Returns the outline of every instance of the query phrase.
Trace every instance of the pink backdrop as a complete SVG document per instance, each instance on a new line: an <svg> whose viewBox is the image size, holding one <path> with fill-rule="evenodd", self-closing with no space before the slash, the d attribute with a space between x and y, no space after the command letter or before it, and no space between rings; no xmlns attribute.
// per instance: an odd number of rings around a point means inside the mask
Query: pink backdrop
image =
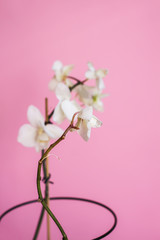
<svg viewBox="0 0 160 240"><path fill-rule="evenodd" d="M44 98L48 95L50 108L58 103L54 94L48 90L48 83L52 75L51 65L56 60L60 60L65 64L75 64L75 69L72 74L82 79L87 68L87 62L92 61L96 67L108 68L109 74L106 78L106 91L110 96L104 99L105 111L96 115L103 121L103 128L93 130L90 141L86 144L76 133L68 134L66 141L60 144L53 152L61 158L61 162L54 157L50 158L50 170L54 184L50 188L51 196L73 196L90 198L111 206L118 215L118 225L115 231L105 239L112 240L160 240L160 234L159 220L160 216L160 154L159 149L160 125L160 104L159 89L160 85L158 64L159 50L159 22L160 18L159 11L160 3L155 0L122 1L110 0L84 0L78 1L70 0L38 1L2 0L0 4L0 23L1 35L0 42L1 52L0 57L1 68L0 72L1 82L1 190L1 213L12 206L21 202L37 198L36 179L37 162L40 157L34 149L26 148L16 142L19 127L27 121L26 115L27 107L32 104L38 107L44 114ZM103 210L95 207L80 203L52 202L51 206L57 216L61 220L70 240L89 240L105 231L106 226L110 227L113 221L112 217ZM17 210L7 215L1 223L1 240L19 239L27 240L32 238L40 211L40 204L35 204ZM56 227L52 224L52 239L62 239ZM46 233L45 223L38 239L45 239Z"/></svg>

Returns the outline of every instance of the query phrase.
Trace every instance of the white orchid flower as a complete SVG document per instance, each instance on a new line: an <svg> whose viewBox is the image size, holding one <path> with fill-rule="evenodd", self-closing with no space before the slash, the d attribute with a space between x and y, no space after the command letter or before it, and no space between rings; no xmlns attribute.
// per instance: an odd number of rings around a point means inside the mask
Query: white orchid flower
<svg viewBox="0 0 160 240"><path fill-rule="evenodd" d="M91 133L91 128L96 128L101 126L102 124L102 122L93 115L93 108L90 106L87 107L81 110L77 116L77 120L76 127L80 128L79 129L78 132L82 138L86 141L88 141L90 137Z"/></svg>
<svg viewBox="0 0 160 240"><path fill-rule="evenodd" d="M95 109L99 111L103 111L104 107L103 109L103 103L101 99L107 96L107 94L102 94L102 91L100 90L96 87L89 86L85 85L81 85L77 87L76 92L77 90L77 95L79 98L79 100L87 106L91 106Z"/></svg>
<svg viewBox="0 0 160 240"><path fill-rule="evenodd" d="M54 91L58 83L62 82L66 84L66 85L70 87L71 85L72 87L72 82L68 79L67 78L67 77L72 69L73 69L73 65L71 65L63 66L62 62L60 61L55 61L52 67L52 70L53 68L55 74L54 76L49 83L49 89L53 91Z"/></svg>
<svg viewBox="0 0 160 240"><path fill-rule="evenodd" d="M85 74L85 77L88 79L96 79L96 82L97 88L101 90L105 88L105 87L103 79L107 74L107 69L100 69L96 70L91 62L88 62L88 70Z"/></svg>
<svg viewBox="0 0 160 240"><path fill-rule="evenodd" d="M45 121L39 110L39 109L32 105L31 104L28 108L27 114L28 122L29 120L30 124L23 124L19 130L18 137L18 142L27 147L35 147L35 148L37 152L41 151L42 149L46 149L49 145L50 138L51 139L56 139L60 137L63 133L64 131L56 125L50 124L45 125L44 122Z"/></svg>
<svg viewBox="0 0 160 240"><path fill-rule="evenodd" d="M70 122L71 121L74 114L75 113L81 110L81 108L76 101L72 100L72 101L70 100L71 96L70 90L69 89L65 84L61 83L59 83L56 88L56 92L55 90L56 95L59 100L59 102L54 111L53 118L54 121L60 124L61 122L62 124L63 120L67 118Z"/></svg>

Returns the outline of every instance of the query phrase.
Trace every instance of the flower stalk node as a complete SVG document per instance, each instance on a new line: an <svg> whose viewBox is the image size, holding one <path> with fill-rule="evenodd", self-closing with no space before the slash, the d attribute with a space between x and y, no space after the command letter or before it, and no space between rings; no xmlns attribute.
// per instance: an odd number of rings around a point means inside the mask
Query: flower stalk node
<svg viewBox="0 0 160 240"><path fill-rule="evenodd" d="M49 183L53 184L53 182L51 181L49 181L51 177L51 174L49 173L48 177L43 177L42 181L46 184L47 183Z"/></svg>
<svg viewBox="0 0 160 240"><path fill-rule="evenodd" d="M72 130L72 129L79 130L81 128L74 126L72 126L71 132Z"/></svg>

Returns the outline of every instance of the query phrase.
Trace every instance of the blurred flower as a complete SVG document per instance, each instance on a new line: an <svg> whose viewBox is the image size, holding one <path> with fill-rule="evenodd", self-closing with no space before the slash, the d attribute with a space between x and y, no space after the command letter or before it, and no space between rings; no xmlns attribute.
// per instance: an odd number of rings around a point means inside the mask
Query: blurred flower
<svg viewBox="0 0 160 240"><path fill-rule="evenodd" d="M89 106L81 110L77 116L77 120L76 127L80 128L79 129L78 132L82 138L87 142L90 137L91 132L91 128L96 128L101 126L102 124L102 122L93 115L93 108Z"/></svg>
<svg viewBox="0 0 160 240"><path fill-rule="evenodd" d="M85 85L81 85L76 88L77 95L80 101L86 105L91 106L95 109L99 111L103 111L103 101L102 103L101 99L107 96L107 94L102 94L102 91L100 90L96 87L89 86Z"/></svg>
<svg viewBox="0 0 160 240"><path fill-rule="evenodd" d="M72 100L72 101L70 100L71 96L70 90L69 89L65 84L61 83L59 83L56 88L55 92L57 97L59 100L59 102L56 107L54 111L53 118L54 121L60 124L60 122L61 124L66 117L69 121L71 121L73 116L75 112L77 112L81 110L81 108L76 101Z"/></svg>
<svg viewBox="0 0 160 240"><path fill-rule="evenodd" d="M67 78L67 77L72 69L73 69L73 65L71 65L63 66L62 62L60 61L55 61L52 67L52 70L53 68L55 74L54 76L49 83L49 89L51 90L55 90L56 87L58 83L62 82L66 84L68 86L72 86L72 82L68 79Z"/></svg>
<svg viewBox="0 0 160 240"><path fill-rule="evenodd" d="M42 149L46 149L49 145L49 143L50 139L54 139L58 138L62 135L64 131L60 128L59 127L52 124L48 124L46 126L44 123L44 119L39 110L39 109L34 106L30 105L28 108L27 114L28 122L29 120L30 124L23 124L19 130L18 137L18 142L27 147L35 147L35 148L37 152L41 151Z"/></svg>
<svg viewBox="0 0 160 240"><path fill-rule="evenodd" d="M85 74L85 77L88 79L96 79L96 82L97 88L101 90L105 88L104 82L103 79L107 74L107 69L101 69L95 70L95 68L94 68L92 63L90 62L88 62L88 70Z"/></svg>

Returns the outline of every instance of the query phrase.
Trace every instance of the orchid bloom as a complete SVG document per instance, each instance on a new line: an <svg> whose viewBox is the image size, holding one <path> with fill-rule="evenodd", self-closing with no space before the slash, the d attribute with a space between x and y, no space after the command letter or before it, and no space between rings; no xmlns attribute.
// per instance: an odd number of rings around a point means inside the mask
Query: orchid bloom
<svg viewBox="0 0 160 240"><path fill-rule="evenodd" d="M96 128L101 126L102 124L102 122L93 115L93 108L91 106L87 106L87 107L81 110L77 116L77 120L76 127L79 128L78 132L82 138L86 141L88 141L90 137L91 132L91 128Z"/></svg>
<svg viewBox="0 0 160 240"><path fill-rule="evenodd" d="M38 152L42 150L42 149L46 149L49 145L50 138L51 139L56 139L60 137L63 133L64 131L56 125L50 124L45 125L44 123L45 121L39 110L39 109L32 105L31 104L28 108L27 114L28 122L29 120L30 124L23 124L19 130L18 137L18 142L27 147L35 147L36 151Z"/></svg>
<svg viewBox="0 0 160 240"><path fill-rule="evenodd" d="M95 70L95 69L92 63L90 62L88 62L88 70L85 74L85 77L88 79L96 79L96 82L97 88L101 90L105 88L104 82L103 79L107 74L107 69L101 69Z"/></svg>
<svg viewBox="0 0 160 240"><path fill-rule="evenodd" d="M71 121L74 114L75 113L81 110L81 108L76 101L72 100L72 101L70 100L71 96L70 90L69 89L65 84L61 83L59 83L56 88L56 92L55 90L56 95L59 100L59 102L56 107L54 111L53 118L53 120L59 124L63 122L63 120L67 118L70 122Z"/></svg>
<svg viewBox="0 0 160 240"><path fill-rule="evenodd" d="M79 100L87 106L91 106L95 109L99 111L103 111L103 102L100 100L108 95L106 94L102 94L102 91L100 90L96 87L89 86L85 85L80 85L79 87L78 85L76 92L77 90L77 95L79 98Z"/></svg>
<svg viewBox="0 0 160 240"><path fill-rule="evenodd" d="M52 67L53 71L54 69L55 74L54 76L49 83L49 89L53 91L54 91L58 83L63 82L68 86L72 86L72 82L68 79L67 78L67 77L72 69L73 69L73 65L71 65L63 66L62 62L60 61L55 61Z"/></svg>

